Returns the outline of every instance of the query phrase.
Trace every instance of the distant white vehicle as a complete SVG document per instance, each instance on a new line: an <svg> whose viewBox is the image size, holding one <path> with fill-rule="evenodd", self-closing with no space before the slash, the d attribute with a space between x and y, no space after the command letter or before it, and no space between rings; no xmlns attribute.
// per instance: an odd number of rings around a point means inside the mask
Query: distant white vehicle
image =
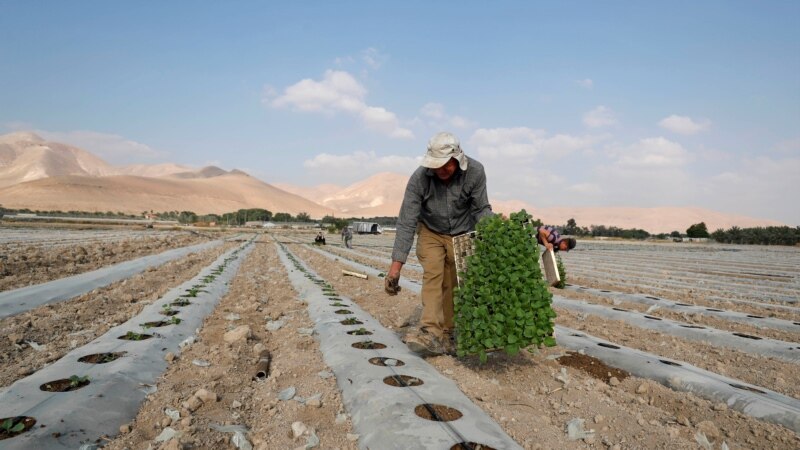
<svg viewBox="0 0 800 450"><path fill-rule="evenodd" d="M350 225L354 231L358 234L379 234L383 233L383 229L378 223L370 222L354 222Z"/></svg>

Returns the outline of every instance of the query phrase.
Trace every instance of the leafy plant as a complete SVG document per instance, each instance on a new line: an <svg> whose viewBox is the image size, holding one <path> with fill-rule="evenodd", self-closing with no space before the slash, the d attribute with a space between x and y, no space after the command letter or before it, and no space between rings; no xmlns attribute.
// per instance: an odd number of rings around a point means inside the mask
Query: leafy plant
<svg viewBox="0 0 800 450"><path fill-rule="evenodd" d="M76 375L73 375L69 377L69 387L73 388L85 383L89 381L89 377L87 376L80 377Z"/></svg>
<svg viewBox="0 0 800 450"><path fill-rule="evenodd" d="M15 418L8 418L0 424L0 430L7 434L18 433L24 430L25 426L23 420L25 419L22 417L17 417Z"/></svg>
<svg viewBox="0 0 800 450"><path fill-rule="evenodd" d="M564 289L566 285L566 273L565 268L561 259L560 255L556 254L556 262L560 280L554 287L560 289Z"/></svg>
<svg viewBox="0 0 800 450"><path fill-rule="evenodd" d="M355 335L366 335L371 334L366 328L362 327L358 329L353 331L352 334Z"/></svg>
<svg viewBox="0 0 800 450"><path fill-rule="evenodd" d="M176 324L174 325L180 324L182 320L179 318L175 316L171 316L168 322L171 324Z"/></svg>
<svg viewBox="0 0 800 450"><path fill-rule="evenodd" d="M467 271L460 274L462 283L456 291L455 320L458 332L457 347L457 356L478 355L482 363L487 360L487 351L502 349L511 355L532 344L554 346L553 330L556 314L551 305L552 295L548 290L538 263L539 251L527 212L523 210L505 219L498 215L484 217L476 226L477 236L474 241L475 253L467 258Z"/></svg>
<svg viewBox="0 0 800 450"><path fill-rule="evenodd" d="M129 340L138 341L142 340L144 339L144 335L133 331L128 331L125 336L125 339Z"/></svg>

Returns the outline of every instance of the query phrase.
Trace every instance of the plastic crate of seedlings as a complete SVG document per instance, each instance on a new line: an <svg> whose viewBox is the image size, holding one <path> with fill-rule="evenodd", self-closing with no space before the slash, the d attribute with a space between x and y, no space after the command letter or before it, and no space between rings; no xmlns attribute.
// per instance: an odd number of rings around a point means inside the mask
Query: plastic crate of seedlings
<svg viewBox="0 0 800 450"><path fill-rule="evenodd" d="M475 253L475 245L474 241L478 238L478 234L475 230L464 234L453 237L453 241L456 271L459 287L461 284L461 279L460 274L466 271L467 258ZM541 262L545 277L550 286L554 286L560 282L560 278L555 255L553 251L545 251L542 256ZM536 233L532 223L529 219L522 222L522 226L531 229L531 239L536 239Z"/></svg>

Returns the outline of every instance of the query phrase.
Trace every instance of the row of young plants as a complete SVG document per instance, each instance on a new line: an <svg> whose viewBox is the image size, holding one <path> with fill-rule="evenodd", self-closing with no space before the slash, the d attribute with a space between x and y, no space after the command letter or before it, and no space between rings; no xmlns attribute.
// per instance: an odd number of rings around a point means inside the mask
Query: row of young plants
<svg viewBox="0 0 800 450"><path fill-rule="evenodd" d="M233 252L217 267L199 283L186 290L177 300L182 302L179 306L186 306L190 304L189 298L197 297L198 293L207 292L202 289L222 274L228 264L235 259L241 248ZM35 418L24 416L14 416L0 419L0 440L12 438L32 428L36 422ZM90 377L73 374L67 378L48 382L40 386L41 391L56 392L67 392L77 390L91 383ZM150 328L181 323L181 319L174 316L179 312L171 308L176 302L170 304L163 304L160 313L171 317L162 321L149 322L139 325L145 330ZM123 356L124 352L119 353L109 353L90 355L85 356L79 359L80 362L95 364L102 364L111 362ZM145 333L138 333L134 331L129 331L119 339L138 341L146 339L152 336Z"/></svg>
<svg viewBox="0 0 800 450"><path fill-rule="evenodd" d="M530 222L531 216L524 210L511 214L507 220L500 215L486 216L476 225L475 253L467 258L466 271L458 275L462 282L455 292L455 318L457 334L457 356L478 355L481 362L487 361L487 352L501 349L513 356L521 349L533 345L556 346L553 334L555 312L552 307L552 296L543 278L539 262L539 248L533 236L535 229Z"/></svg>

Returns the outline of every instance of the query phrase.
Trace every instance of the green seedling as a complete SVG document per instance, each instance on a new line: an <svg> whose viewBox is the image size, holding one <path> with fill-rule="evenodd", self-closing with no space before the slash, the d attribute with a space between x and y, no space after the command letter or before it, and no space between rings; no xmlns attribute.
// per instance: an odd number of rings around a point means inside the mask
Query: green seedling
<svg viewBox="0 0 800 450"><path fill-rule="evenodd" d="M144 335L142 334L131 331L128 331L124 337L128 340L139 341L144 339Z"/></svg>
<svg viewBox="0 0 800 450"><path fill-rule="evenodd" d="M176 325L181 323L182 319L179 318L175 316L171 316L168 322L171 324L172 324Z"/></svg>
<svg viewBox="0 0 800 450"><path fill-rule="evenodd" d="M467 270L460 274L462 284L456 291L455 314L456 327L459 331L457 343L457 356L478 355L481 362L487 362L487 351L502 349L514 356L520 349L533 345L554 346L553 330L556 314L551 306L552 296L545 283L538 263L539 251L536 241L530 238L532 225L525 223L531 217L523 210L505 219L498 215L483 218L476 227L479 238L474 240L475 254L467 257Z"/></svg>
<svg viewBox="0 0 800 450"><path fill-rule="evenodd" d="M566 284L566 273L565 268L561 259L560 255L556 254L556 258L557 268L559 275L560 280L554 287L560 289L564 289Z"/></svg>
<svg viewBox="0 0 800 450"><path fill-rule="evenodd" d="M336 303L331 303L332 306L339 306L337 307L349 306L340 302L334 302Z"/></svg>
<svg viewBox="0 0 800 450"><path fill-rule="evenodd" d="M357 335L365 335L372 334L365 328L362 327L352 332L352 334Z"/></svg>
<svg viewBox="0 0 800 450"><path fill-rule="evenodd" d="M349 318L344 320L340 322L345 325L356 325L362 323L355 318Z"/></svg>
<svg viewBox="0 0 800 450"><path fill-rule="evenodd" d="M104 363L108 363L116 360L119 356L113 353L105 353L98 361L98 363L102 364Z"/></svg>
<svg viewBox="0 0 800 450"><path fill-rule="evenodd" d="M87 376L80 377L76 375L73 375L69 377L69 386L70 388L74 388L79 386L89 381L89 377Z"/></svg>
<svg viewBox="0 0 800 450"><path fill-rule="evenodd" d="M22 417L15 418L8 418L0 424L0 430L6 433L6 434L19 433L24 430L25 426L23 422L24 418Z"/></svg>

